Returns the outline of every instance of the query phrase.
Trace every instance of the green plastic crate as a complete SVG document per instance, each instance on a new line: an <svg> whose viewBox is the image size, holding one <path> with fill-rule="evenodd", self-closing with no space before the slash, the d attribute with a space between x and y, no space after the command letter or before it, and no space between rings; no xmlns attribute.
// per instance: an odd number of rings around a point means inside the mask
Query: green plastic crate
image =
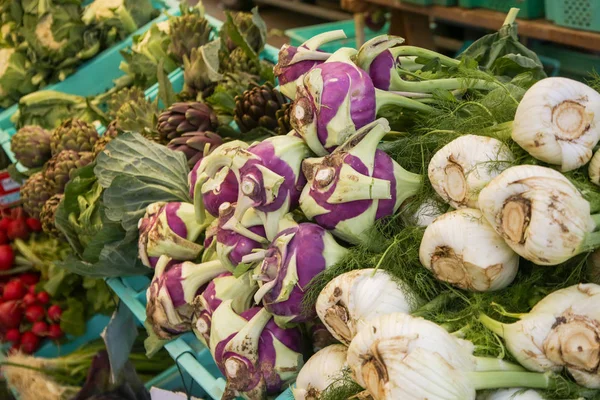
<svg viewBox="0 0 600 400"><path fill-rule="evenodd" d="M521 8L518 17L524 19L535 19L544 17L545 11L545 5L544 0L458 0L459 6L466 8L483 8L503 12L508 12L512 7ZM548 2L557 3L561 3L563 0L546 0L546 5ZM591 1L599 1L597 0L588 0Z"/></svg>
<svg viewBox="0 0 600 400"><path fill-rule="evenodd" d="M560 64L560 76L566 77L582 81L584 81L590 78L590 73L595 70L600 73L600 55L591 54L572 50L566 48L553 45L546 45L538 44L532 46L532 50L536 52L541 57L545 56L555 58Z"/></svg>
<svg viewBox="0 0 600 400"><path fill-rule="evenodd" d="M420 5L425 6L435 5L444 6L453 6L457 5L458 0L403 0L404 3L408 3Z"/></svg>
<svg viewBox="0 0 600 400"><path fill-rule="evenodd" d="M600 0L545 0L546 12L546 18L558 25L583 30L587 30L600 32Z"/></svg>
<svg viewBox="0 0 600 400"><path fill-rule="evenodd" d="M348 38L327 43L320 47L320 50L331 53L342 47L349 47L356 48L356 35L354 21L351 20L328 23L286 30L285 33L290 39L291 46L298 46L307 40L318 34L334 30L338 30L343 29ZM381 30L376 32L366 28L365 31L365 39L369 40L379 35L386 34L389 30L389 21Z"/></svg>

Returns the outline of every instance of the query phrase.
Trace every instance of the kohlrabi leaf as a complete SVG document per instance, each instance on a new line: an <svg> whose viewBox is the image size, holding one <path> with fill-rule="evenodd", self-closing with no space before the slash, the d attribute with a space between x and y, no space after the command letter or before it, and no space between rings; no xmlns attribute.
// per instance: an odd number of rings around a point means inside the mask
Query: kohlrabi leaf
<svg viewBox="0 0 600 400"><path fill-rule="evenodd" d="M166 147L148 140L138 133L125 133L110 142L102 153L98 156L94 170L99 182L105 189L110 187L114 179L118 176L122 177L129 176L137 179L147 185L155 185L161 187L165 191L169 191L173 197L182 201L190 202L187 178L189 171L184 153L170 150Z"/></svg>

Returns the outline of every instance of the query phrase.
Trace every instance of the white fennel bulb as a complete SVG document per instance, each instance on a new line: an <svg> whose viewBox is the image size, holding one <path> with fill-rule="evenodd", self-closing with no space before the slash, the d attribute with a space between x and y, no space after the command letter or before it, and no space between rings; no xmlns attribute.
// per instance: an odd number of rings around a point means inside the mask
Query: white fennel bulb
<svg viewBox="0 0 600 400"><path fill-rule="evenodd" d="M591 182L597 185L600 185L600 151L597 151L592 158L588 166L588 172Z"/></svg>
<svg viewBox="0 0 600 400"><path fill-rule="evenodd" d="M347 345L352 339L361 325L380 315L398 312L410 313L422 302L411 290L407 285L403 285L394 280L386 271L371 269L360 269L341 274L329 282L323 289L319 295L316 304L317 314L330 333L338 340Z"/></svg>
<svg viewBox="0 0 600 400"><path fill-rule="evenodd" d="M455 208L477 208L477 197L482 188L486 186L488 182L509 166L514 161L514 157L506 145L494 138L474 135L465 135L459 137L446 145L434 154L428 166L428 176L433 188L444 201Z"/></svg>
<svg viewBox="0 0 600 400"><path fill-rule="evenodd" d="M422 202L413 213L408 213L407 210L400 210L405 224L422 227L428 227L435 219L444 214L449 207L446 203L429 198Z"/></svg>
<svg viewBox="0 0 600 400"><path fill-rule="evenodd" d="M360 329L348 348L347 364L351 369L354 380L368 391L375 400L475 400L476 390L520 386L546 388L554 383L554 378L550 375L525 372L521 367L496 359L476 357L472 355L474 347L471 342L459 339L432 322L403 313L395 313L380 316L371 320Z"/></svg>
<svg viewBox="0 0 600 400"><path fill-rule="evenodd" d="M338 379L342 378L343 370L346 366L347 350L346 346L339 344L335 344L326 347L314 354L305 364L302 368L296 380L295 386L291 389L295 400L314 400L319 399L321 394L326 388L335 383Z"/></svg>
<svg viewBox="0 0 600 400"><path fill-rule="evenodd" d="M563 171L569 171L585 165L591 158L593 149L600 139L600 94L583 83L565 78L553 77L544 79L536 83L526 92L517 109L513 123L512 136L513 140L534 157L545 162L560 166Z"/></svg>
<svg viewBox="0 0 600 400"><path fill-rule="evenodd" d="M485 315L480 316L481 322L504 339L507 348L522 365L530 370L542 372L566 369L580 385L595 389L600 388L600 286L595 284L579 284L551 293L535 305L529 313L519 315L519 321L511 324L506 324L496 321Z"/></svg>
<svg viewBox="0 0 600 400"><path fill-rule="evenodd" d="M523 257L539 265L555 265L563 262L580 253L594 249L600 245L600 238L597 233L592 233L596 226L595 220L590 214L590 205L572 183L559 172L545 167L529 165L520 165L508 169L495 178L479 193L479 208L487 220L514 251Z"/></svg>
<svg viewBox="0 0 600 400"><path fill-rule="evenodd" d="M447 213L437 218L425 230L419 250L419 255L422 265L433 272L437 279L447 282L462 289L477 291L488 291L501 289L509 285L515 277L518 270L519 256L515 253L486 221L479 210L465 208Z"/></svg>

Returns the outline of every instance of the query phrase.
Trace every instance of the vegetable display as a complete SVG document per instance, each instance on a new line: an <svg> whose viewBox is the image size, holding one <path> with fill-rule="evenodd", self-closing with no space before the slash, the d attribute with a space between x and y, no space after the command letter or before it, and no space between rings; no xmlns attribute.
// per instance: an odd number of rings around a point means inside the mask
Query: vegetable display
<svg viewBox="0 0 600 400"><path fill-rule="evenodd" d="M538 57L517 40L514 8L499 31L478 39L456 59L403 43L403 39L386 34L368 41L360 49L342 48L329 54L323 46L346 36L342 31L323 32L297 47L284 45L274 66L262 58L267 28L257 12L229 14L219 32L211 32L200 5L153 27L135 40L123 66L131 83L89 100L51 94L64 102L50 113L44 99L26 98L31 107L20 109L21 127L13 142L20 165L30 167L22 191L25 209L53 239L68 243L71 249L52 266L86 278L108 278L116 291L141 286L131 275L145 275L150 283L137 291L135 302L145 296L146 347L150 357L160 346L186 342L204 364L200 351L208 348L215 364L202 366L225 379L211 389L224 399L265 400L289 389L295 399L338 400L356 398L380 400L571 399L596 399L600 394L599 266L600 158L597 151L600 109L599 78L584 83L557 77L547 78ZM24 347L58 310L38 305L47 299L29 296L16 283L3 288L4 325L22 329L4 333ZM167 74L181 65L182 86L170 83ZM68 299L57 301L63 316L77 307ZM143 85L157 81L159 90L142 93ZM0 260L20 257L0 248Z"/></svg>

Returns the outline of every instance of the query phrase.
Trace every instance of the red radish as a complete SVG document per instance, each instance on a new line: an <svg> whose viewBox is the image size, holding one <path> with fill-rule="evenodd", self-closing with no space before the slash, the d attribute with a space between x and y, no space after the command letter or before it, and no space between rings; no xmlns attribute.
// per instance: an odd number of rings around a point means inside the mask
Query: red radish
<svg viewBox="0 0 600 400"><path fill-rule="evenodd" d="M56 322L60 321L60 320L62 313L62 309L57 305L53 305L48 308L47 312L48 318L52 321Z"/></svg>
<svg viewBox="0 0 600 400"><path fill-rule="evenodd" d="M7 231L10 224L12 223L13 219L8 217L5 217L0 220L0 230L7 232L5 231Z"/></svg>
<svg viewBox="0 0 600 400"><path fill-rule="evenodd" d="M34 232L38 232L42 231L42 227L41 223L38 219L32 218L31 217L26 219L26 223L29 229Z"/></svg>
<svg viewBox="0 0 600 400"><path fill-rule="evenodd" d="M24 273L19 276L19 278L24 284L28 286L37 284L39 281L39 275L35 273Z"/></svg>
<svg viewBox="0 0 600 400"><path fill-rule="evenodd" d="M12 355L18 353L20 350L20 343L13 343L9 350L8 354Z"/></svg>
<svg viewBox="0 0 600 400"><path fill-rule="evenodd" d="M37 301L44 305L48 303L50 300L50 296L47 292L43 291L37 294Z"/></svg>
<svg viewBox="0 0 600 400"><path fill-rule="evenodd" d="M28 354L32 354L39 348L40 342L40 338L32 332L28 331L23 333L20 343L20 347L22 351Z"/></svg>
<svg viewBox="0 0 600 400"><path fill-rule="evenodd" d="M37 303L37 299L36 296L30 293L26 293L22 300L26 307Z"/></svg>
<svg viewBox="0 0 600 400"><path fill-rule="evenodd" d="M62 329L61 329L59 324L51 324L49 327L47 336L51 339L55 340L61 338L63 335Z"/></svg>
<svg viewBox="0 0 600 400"><path fill-rule="evenodd" d="M23 311L18 302L13 300L14 301L7 301L1 304L0 305L0 327L4 329L18 328L21 322L23 314Z"/></svg>
<svg viewBox="0 0 600 400"><path fill-rule="evenodd" d="M33 322L39 321L43 319L45 315L45 311L43 307L40 305L36 304L28 306L25 310L25 317L28 321Z"/></svg>
<svg viewBox="0 0 600 400"><path fill-rule="evenodd" d="M11 246L7 244L0 244L0 271L4 271L10 269L13 265L15 257L13 250Z"/></svg>
<svg viewBox="0 0 600 400"><path fill-rule="evenodd" d="M7 244L9 241L8 237L5 231L4 230L0 230L0 244Z"/></svg>
<svg viewBox="0 0 600 400"><path fill-rule="evenodd" d="M39 337L43 337L47 335L49 331L49 327L47 323L44 321L36 321L32 326L31 331L36 335Z"/></svg>
<svg viewBox="0 0 600 400"><path fill-rule="evenodd" d="M3 295L3 300L19 300L23 298L27 291L22 281L18 279L14 279L9 281L4 288Z"/></svg>
<svg viewBox="0 0 600 400"><path fill-rule="evenodd" d="M23 240L28 238L30 233L24 218L20 218L12 221L9 225L6 231L9 239L13 240L18 238Z"/></svg>
<svg viewBox="0 0 600 400"><path fill-rule="evenodd" d="M34 296L36 296L36 289L35 285L30 285L32 286L29 286L28 290L28 294L30 294Z"/></svg>
<svg viewBox="0 0 600 400"><path fill-rule="evenodd" d="M5 340L9 342L16 343L20 342L19 341L21 336L20 332L18 328L11 328L6 332L5 336Z"/></svg>

